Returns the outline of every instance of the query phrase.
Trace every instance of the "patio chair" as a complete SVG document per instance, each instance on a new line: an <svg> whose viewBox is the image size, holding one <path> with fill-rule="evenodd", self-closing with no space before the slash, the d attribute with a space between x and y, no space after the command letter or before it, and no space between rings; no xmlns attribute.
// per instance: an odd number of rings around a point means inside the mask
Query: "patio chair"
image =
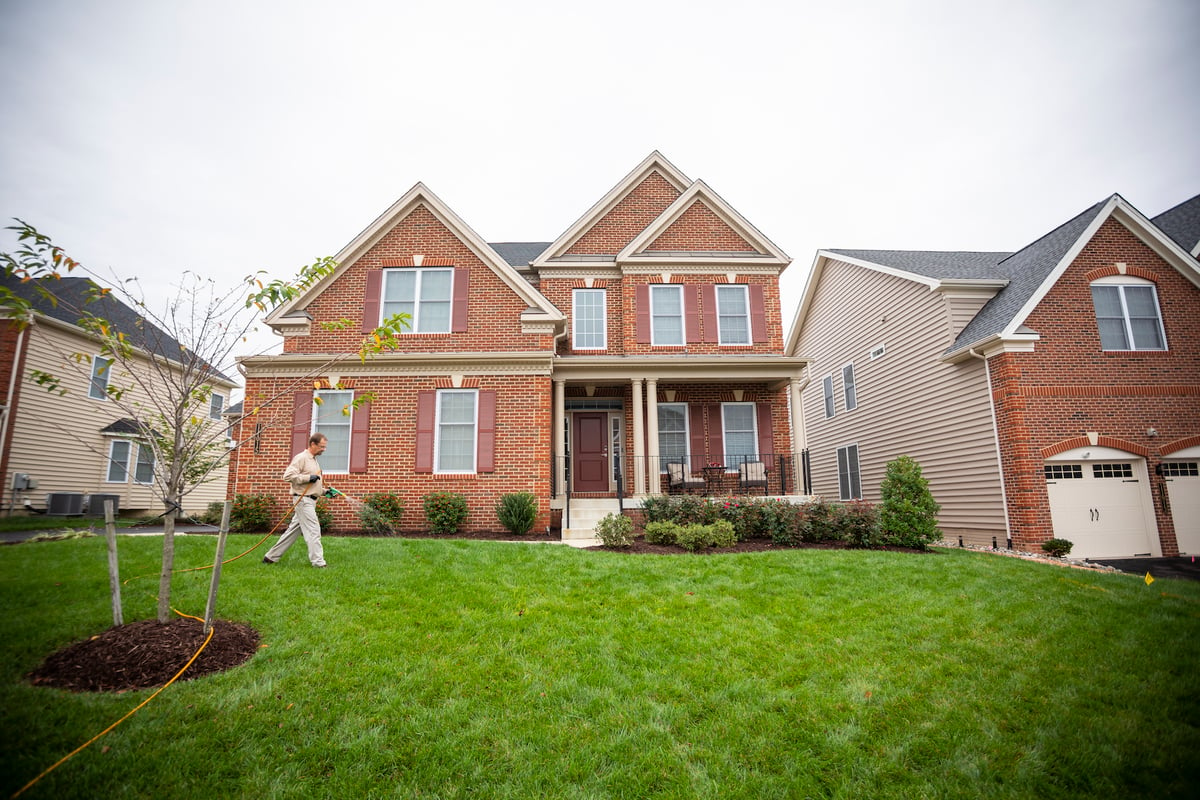
<svg viewBox="0 0 1200 800"><path fill-rule="evenodd" d="M668 492L683 491L689 491L693 489L704 489L706 485L704 478L693 475L684 463L676 462L666 463L668 478Z"/></svg>
<svg viewBox="0 0 1200 800"><path fill-rule="evenodd" d="M742 462L738 465L739 491L744 493L753 488L761 487L765 497L768 493L767 471L764 463L760 461Z"/></svg>

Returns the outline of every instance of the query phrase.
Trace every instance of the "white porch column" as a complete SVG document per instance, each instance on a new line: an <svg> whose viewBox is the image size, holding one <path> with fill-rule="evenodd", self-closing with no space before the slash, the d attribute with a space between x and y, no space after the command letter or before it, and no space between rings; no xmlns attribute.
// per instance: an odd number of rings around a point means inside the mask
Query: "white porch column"
<svg viewBox="0 0 1200 800"><path fill-rule="evenodd" d="M555 380L553 384L553 404L552 423L553 429L552 438L555 461L553 468L554 481L559 495L565 494L566 454L565 405L565 382L561 380Z"/></svg>
<svg viewBox="0 0 1200 800"><path fill-rule="evenodd" d="M648 494L661 494L659 440L657 410L657 379L647 379L647 397L646 408L648 463Z"/></svg>
<svg viewBox="0 0 1200 800"><path fill-rule="evenodd" d="M646 481L645 466L645 447L643 393L643 379L632 379L632 401L633 407L631 411L632 425L634 468L634 496L640 496L645 494Z"/></svg>
<svg viewBox="0 0 1200 800"><path fill-rule="evenodd" d="M794 378L789 381L792 438L794 491L799 494L803 489L802 466L801 452L806 448L807 443L804 416L801 397L803 389L807 382L802 383L799 379Z"/></svg>

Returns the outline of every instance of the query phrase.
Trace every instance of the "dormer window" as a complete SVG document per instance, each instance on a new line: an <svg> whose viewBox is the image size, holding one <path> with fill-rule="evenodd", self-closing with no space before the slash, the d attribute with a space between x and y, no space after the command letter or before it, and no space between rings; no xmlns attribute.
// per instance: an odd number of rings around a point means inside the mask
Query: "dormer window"
<svg viewBox="0 0 1200 800"><path fill-rule="evenodd" d="M410 314L410 333L449 333L451 329L452 290L454 270L450 268L425 269L384 269L381 319L386 320L398 313Z"/></svg>
<svg viewBox="0 0 1200 800"><path fill-rule="evenodd" d="M1155 285L1151 281L1125 276L1113 276L1090 284L1103 351L1137 351L1142 350L1159 351L1167 349Z"/></svg>

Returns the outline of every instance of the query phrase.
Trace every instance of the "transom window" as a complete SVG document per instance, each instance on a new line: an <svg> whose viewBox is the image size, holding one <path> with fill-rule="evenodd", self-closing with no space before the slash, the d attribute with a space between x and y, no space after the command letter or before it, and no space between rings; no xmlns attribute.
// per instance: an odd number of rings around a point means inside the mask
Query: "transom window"
<svg viewBox="0 0 1200 800"><path fill-rule="evenodd" d="M685 344L684 325L683 287L679 285L653 285L650 287L652 334L652 344L656 346L681 346Z"/></svg>
<svg viewBox="0 0 1200 800"><path fill-rule="evenodd" d="M399 313L410 314L410 333L450 333L451 324L453 269L423 268L419 269L383 269L383 287L381 307L381 322Z"/></svg>
<svg viewBox="0 0 1200 800"><path fill-rule="evenodd" d="M687 463L689 438L687 405L683 403L661 403L657 405L660 465L660 471L665 471L665 464L674 462Z"/></svg>
<svg viewBox="0 0 1200 800"><path fill-rule="evenodd" d="M749 313L748 287L739 285L717 285L716 290L716 298L719 338L719 345L751 345L750 311Z"/></svg>
<svg viewBox="0 0 1200 800"><path fill-rule="evenodd" d="M1093 465L1093 478L1133 478L1132 466L1127 463L1103 464L1098 463Z"/></svg>
<svg viewBox="0 0 1200 800"><path fill-rule="evenodd" d="M606 289L574 289L573 294L573 311L572 315L573 333L572 340L575 349L606 349Z"/></svg>
<svg viewBox="0 0 1200 800"><path fill-rule="evenodd" d="M323 434L327 440L327 448L319 459L324 473L349 473L349 466L352 416L353 411L351 407L354 397L353 390L321 390L314 393L313 431Z"/></svg>
<svg viewBox="0 0 1200 800"><path fill-rule="evenodd" d="M476 469L476 442L478 395L477 390L438 390L434 462L436 473L473 473Z"/></svg>
<svg viewBox="0 0 1200 800"><path fill-rule="evenodd" d="M1083 478L1082 466L1077 464L1048 464L1044 466L1044 474L1046 480L1056 480L1079 479Z"/></svg>
<svg viewBox="0 0 1200 800"><path fill-rule="evenodd" d="M754 403L723 403L722 408L723 440L725 463L732 469L735 465L749 461L763 460L758 452L758 439L756 407Z"/></svg>
<svg viewBox="0 0 1200 800"><path fill-rule="evenodd" d="M1097 282L1092 284L1091 289L1100 335L1102 349L1108 351L1133 350L1167 350L1155 286L1151 283L1111 283Z"/></svg>
<svg viewBox="0 0 1200 800"><path fill-rule="evenodd" d="M839 484L839 499L844 500L854 500L862 498L860 471L857 445L850 445L837 449Z"/></svg>
<svg viewBox="0 0 1200 800"><path fill-rule="evenodd" d="M113 360L100 356L94 356L92 360L92 368L88 396L94 399L106 399L110 368Z"/></svg>

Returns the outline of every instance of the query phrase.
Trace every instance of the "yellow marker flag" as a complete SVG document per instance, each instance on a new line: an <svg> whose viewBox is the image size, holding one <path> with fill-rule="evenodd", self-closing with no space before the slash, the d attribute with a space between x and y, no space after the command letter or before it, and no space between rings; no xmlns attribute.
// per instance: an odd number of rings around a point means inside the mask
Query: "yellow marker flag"
<svg viewBox="0 0 1200 800"><path fill-rule="evenodd" d="M1148 586L1153 583L1155 579L1152 576L1148 571L1145 577L1145 582Z"/></svg>

